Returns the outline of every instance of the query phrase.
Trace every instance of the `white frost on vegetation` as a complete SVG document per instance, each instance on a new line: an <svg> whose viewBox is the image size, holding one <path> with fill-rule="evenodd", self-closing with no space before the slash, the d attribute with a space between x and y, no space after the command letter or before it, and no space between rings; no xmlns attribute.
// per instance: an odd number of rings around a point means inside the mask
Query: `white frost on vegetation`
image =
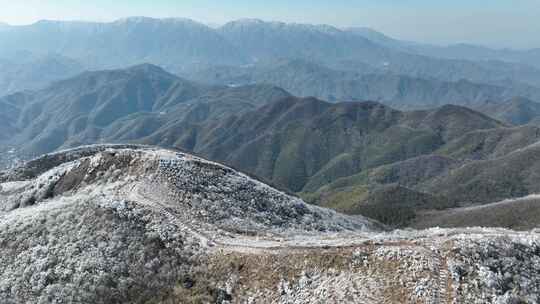
<svg viewBox="0 0 540 304"><path fill-rule="evenodd" d="M330 248L349 263L345 269L305 267L295 280L283 275L279 283L266 290L250 290L248 298L233 299L238 302L310 303L322 303L321 299L353 303L378 303L392 290L404 292L403 303L449 303L446 299L453 299L453 303L540 303L540 237L537 231L519 232L503 229L476 228L381 231L378 225L364 218L341 215L333 211L308 205L298 198L286 194L225 166L183 153L146 147L92 146L48 155L44 162L65 160L50 168L38 158L25 170L9 172L0 185L0 299L5 303L142 303L161 297L161 293L176 288L180 281L192 275L193 267L200 267L200 257L224 254L283 255L284 261L299 254L318 254ZM232 274L226 280L214 282L216 286L226 286L222 291L231 297L241 287L234 284L241 278Z"/></svg>

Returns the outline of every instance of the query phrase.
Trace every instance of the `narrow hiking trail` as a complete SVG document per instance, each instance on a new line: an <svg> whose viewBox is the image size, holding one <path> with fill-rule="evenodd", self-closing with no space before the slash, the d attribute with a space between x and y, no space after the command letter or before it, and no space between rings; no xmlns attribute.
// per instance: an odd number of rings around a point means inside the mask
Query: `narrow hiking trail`
<svg viewBox="0 0 540 304"><path fill-rule="evenodd" d="M367 235L331 236L302 236L298 238L260 239L262 238L238 235L233 238L214 237L208 233L200 231L186 224L187 220L172 212L173 208L146 195L143 184L137 183L129 188L126 192L126 197L135 202L158 212L165 216L182 230L190 234L193 238L197 239L200 245L210 254L243 254L260 256L265 255L305 254L311 252L320 252L326 250L351 249L366 249L375 250L382 247L413 249L427 253L435 287L431 296L426 303L433 304L449 304L453 302L451 276L448 269L447 260L435 246L440 245L435 241L429 241L423 244L419 241L395 240L388 240L374 241Z"/></svg>

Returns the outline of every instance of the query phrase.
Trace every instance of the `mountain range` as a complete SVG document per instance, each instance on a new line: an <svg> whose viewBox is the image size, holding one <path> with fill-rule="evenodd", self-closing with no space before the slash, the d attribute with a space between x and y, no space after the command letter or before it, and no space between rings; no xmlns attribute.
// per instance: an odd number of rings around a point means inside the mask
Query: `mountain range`
<svg viewBox="0 0 540 304"><path fill-rule="evenodd" d="M14 26L0 33L0 44L2 51L0 55L15 50L25 50L36 54L51 53L61 54L78 61L88 68L116 67L137 64L143 62L151 62L165 66L177 66L187 62L191 63L212 61L222 63L239 63L242 59L235 50L226 40L213 30L203 25L187 19L153 19L141 17L135 17L107 23L42 21L26 26Z"/></svg>
<svg viewBox="0 0 540 304"><path fill-rule="evenodd" d="M53 82L69 78L87 70L120 69L143 63L159 65L168 71L189 80L223 86L230 86L262 84L280 87L299 97L315 97L332 102L367 100L377 101L404 110L435 108L449 103L488 111L496 111L484 104L494 101L497 105L511 99L526 98L532 101L540 101L540 72L534 60L514 60L509 57L489 57L487 61L474 56L445 56L444 48L431 48L442 52L438 55L419 51L420 44L399 41L368 29L342 29L331 26L260 21L255 19L236 20L215 29L188 19L132 17L108 23L44 21L24 26L4 26L0 34L0 96L27 90L41 90ZM485 48L486 55L496 52Z"/></svg>
<svg viewBox="0 0 540 304"><path fill-rule="evenodd" d="M203 65L216 66L224 65L239 66L283 59L301 59L315 62L334 68L342 69L349 68L355 69L358 64L385 72L422 78L434 78L444 81L458 81L462 79L483 83L523 83L535 86L540 84L540 70L534 67L536 61L524 62L496 60L486 61L475 58L453 59L414 53L350 29L341 29L327 25L319 25L273 22L249 19L233 21L215 29L188 19L155 19L143 17L132 17L109 23L42 21L24 26L6 26L0 33L0 59L21 51L41 56L52 54L62 55L78 62L87 70L105 69L125 67L146 62L159 65L175 73L188 72Z"/></svg>
<svg viewBox="0 0 540 304"><path fill-rule="evenodd" d="M187 123L205 120L208 116L219 115L220 111L245 111L251 106L263 102L268 102L289 95L281 89L261 85L256 87L249 86L244 89L201 85L184 80L166 72L157 66L147 65L140 65L123 70L113 70L83 73L77 77L57 82L45 89L33 92L25 92L7 96L0 103L12 112L6 123L21 131L17 134L5 133L3 137L11 136L10 143L16 144L23 155L38 155L63 147L100 141L117 140L127 140L154 133L153 126L159 127L163 123L177 120ZM130 122L135 120L140 125L136 127L129 127ZM221 103L212 103L217 99ZM203 109L206 104L211 105Z"/></svg>
<svg viewBox="0 0 540 304"><path fill-rule="evenodd" d="M212 27L187 19L133 17L106 23L45 21L23 26L0 25L0 297L3 303L129 303L152 304L209 303L540 303L540 204L540 59L538 50L497 50L471 45L437 46L397 40L368 28L351 28L243 19Z"/></svg>
<svg viewBox="0 0 540 304"><path fill-rule="evenodd" d="M391 225L410 225L420 211L481 204L529 195L536 192L535 159L540 152L535 145L540 135L540 129L533 124L520 124L534 121L533 112L510 114L504 122L471 109L455 105L446 105L426 110L397 110L378 102L356 102L330 103L312 97L304 98L295 97L279 87L260 84L241 86L206 85L179 78L156 66L145 64L126 69L86 72L73 78L57 82L45 89L18 93L0 99L0 106L5 114L0 140L4 162L12 160L13 149L19 157L26 159L60 149L95 143L141 143L181 149L223 162L256 176L280 188L300 195L311 203L334 208L343 212L365 214ZM511 108L517 102L534 103L522 98L499 103L500 108ZM495 116L494 106L485 108Z"/></svg>
<svg viewBox="0 0 540 304"><path fill-rule="evenodd" d="M256 83L263 83L275 85L283 88L297 96L312 96L333 102L363 100L375 100L400 109L408 109L431 108L447 104L454 104L473 107L488 101L496 100L500 102L519 96L535 100L540 100L540 89L531 86L507 87L499 85L476 83L463 79L456 82L414 77L389 73L381 73L368 66L360 68L354 71L346 70L337 70L312 62L297 59L295 60L281 60L272 64L264 64L247 67L229 67L225 66L206 68L181 74L182 76L200 82L227 85L242 85Z"/></svg>

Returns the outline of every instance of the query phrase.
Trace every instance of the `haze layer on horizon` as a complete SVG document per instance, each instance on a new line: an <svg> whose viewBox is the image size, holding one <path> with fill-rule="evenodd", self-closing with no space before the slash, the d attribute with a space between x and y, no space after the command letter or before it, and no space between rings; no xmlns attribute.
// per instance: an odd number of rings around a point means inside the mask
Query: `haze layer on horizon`
<svg viewBox="0 0 540 304"><path fill-rule="evenodd" d="M398 39L437 44L469 43L498 48L540 48L540 17L540 0L465 0L441 1L419 0L303 0L292 1L284 0L265 1L261 0L229 0L225 1L211 0L117 0L113 1L105 0L86 1L80 0L26 0L22 1L0 0L0 21L15 25L30 24L42 19L57 20L110 21L131 16L145 16L158 18L173 17L185 17L209 24L215 25L242 18L255 18L288 22L327 24L343 27L368 27L379 31Z"/></svg>

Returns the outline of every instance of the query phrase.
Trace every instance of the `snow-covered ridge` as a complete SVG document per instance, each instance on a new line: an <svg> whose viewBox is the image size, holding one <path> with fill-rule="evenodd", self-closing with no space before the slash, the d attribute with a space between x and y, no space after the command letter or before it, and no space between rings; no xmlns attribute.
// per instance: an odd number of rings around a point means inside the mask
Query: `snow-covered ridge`
<svg viewBox="0 0 540 304"><path fill-rule="evenodd" d="M18 168L0 174L0 296L7 303L161 303L155 299L171 299L171 303L204 297L210 302L233 303L316 303L323 299L352 303L538 303L540 299L540 237L537 231L525 232L483 228L382 231L377 224L362 217L354 218L309 205L229 167L182 152L143 146L121 145L97 145L62 151L37 158Z"/></svg>
<svg viewBox="0 0 540 304"><path fill-rule="evenodd" d="M17 196L13 190L1 192L6 198L1 207L5 211L36 204L61 196L78 194L90 190L103 192L105 196L118 197L127 196L135 201L156 201L169 208L174 208L177 214L191 214L186 220L196 219L209 231L217 227L230 230L255 232L269 229L277 232L281 230L319 231L364 230L378 229L378 225L361 217L348 217L329 210L308 205L298 198L290 196L248 176L225 166L189 154L176 151L133 145L94 145L54 153L32 160L20 167L0 174L0 180L7 184L20 182L21 188ZM114 189L105 188L111 185L115 185Z"/></svg>

